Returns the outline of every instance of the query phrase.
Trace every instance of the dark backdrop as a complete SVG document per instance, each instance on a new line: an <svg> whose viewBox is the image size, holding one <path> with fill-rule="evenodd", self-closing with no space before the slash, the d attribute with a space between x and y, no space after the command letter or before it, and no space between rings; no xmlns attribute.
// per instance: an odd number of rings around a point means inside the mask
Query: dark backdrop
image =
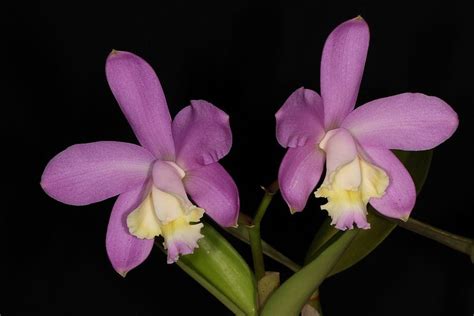
<svg viewBox="0 0 474 316"><path fill-rule="evenodd" d="M449 103L460 116L460 127L453 137L436 149L430 174L412 217L465 236L473 237L471 133L473 124L473 37L472 14L467 2L370 2L353 1L346 3L313 0L280 2L274 1L150 1L145 4L111 2L107 4L62 1L4 6L0 12L3 34L1 40L2 113L1 135L4 161L2 198L6 201L0 213L1 261L1 286L0 315L90 315L186 315L197 310L205 314L227 315L228 311L175 265L167 265L162 254L156 250L146 262L123 279L111 268L104 246L106 228L113 199L85 207L67 206L53 200L41 191L39 181L43 169L49 159L69 145L100 140L136 141L107 86L103 63L112 48L135 52L150 62L160 77L173 116L195 98L209 100L230 114L234 138L232 152L221 162L234 177L240 189L243 212L252 213L261 195L259 185L270 183L276 176L279 163L285 151L275 140L273 115L292 91L301 86L319 91L319 63L324 40L331 30L341 22L361 14L371 26L371 44L358 104L377 98L408 91L417 91L440 97ZM355 267L328 280L321 289L325 315L471 315L474 311L473 267L467 256L398 228L379 248ZM299 262L320 221L326 216L313 198L304 213L291 216L279 196L263 224L263 237ZM270 263L269 268L281 270L285 278L290 274L284 267ZM246 248L236 241L235 245L249 258Z"/></svg>

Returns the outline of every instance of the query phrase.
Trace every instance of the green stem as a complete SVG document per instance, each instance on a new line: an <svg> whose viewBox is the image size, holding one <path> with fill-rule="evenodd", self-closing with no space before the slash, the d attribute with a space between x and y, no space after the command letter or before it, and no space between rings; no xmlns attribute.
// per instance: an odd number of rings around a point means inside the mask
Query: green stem
<svg viewBox="0 0 474 316"><path fill-rule="evenodd" d="M406 222L389 218L382 216L390 221L397 223L397 225L403 228L416 233L427 238L434 240L446 246L463 253L467 254L470 258L474 264L474 240L451 233L432 226L411 218L409 218Z"/></svg>
<svg viewBox="0 0 474 316"><path fill-rule="evenodd" d="M268 187L269 188L264 188L265 193L261 201L251 225L247 226L250 244L253 260L254 268L257 281L261 279L265 274L264 260L262 248L262 242L260 234L260 224L267 209L273 198L273 197L278 190L279 189L277 180Z"/></svg>
<svg viewBox="0 0 474 316"><path fill-rule="evenodd" d="M301 269L301 266L296 263L271 246L262 239L262 248L263 254L285 266L291 270L291 271L295 272ZM246 219L241 221L241 226L237 227L226 228L225 230L234 237L250 245L248 230L246 225L251 222L250 218L247 222ZM240 217L242 218L243 216L241 213Z"/></svg>
<svg viewBox="0 0 474 316"><path fill-rule="evenodd" d="M248 226L249 235L253 261L254 268L257 281L261 279L265 274L264 261L260 236L260 225L254 225L252 226Z"/></svg>

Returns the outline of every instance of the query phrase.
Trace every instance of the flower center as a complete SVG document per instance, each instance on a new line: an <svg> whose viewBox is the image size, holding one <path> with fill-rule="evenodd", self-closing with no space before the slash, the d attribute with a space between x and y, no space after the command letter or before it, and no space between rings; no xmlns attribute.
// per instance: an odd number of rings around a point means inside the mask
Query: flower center
<svg viewBox="0 0 474 316"><path fill-rule="evenodd" d="M152 239L156 236L163 236L164 240L164 246L168 251L168 263L172 263L177 261L180 255L193 253L194 248L198 247L197 241L204 236L199 232L204 224L198 222L203 215L204 209L194 206L189 200L178 195L160 190L153 186L151 191L139 207L129 214L127 218L127 224L130 234L141 239Z"/></svg>
<svg viewBox="0 0 474 316"><path fill-rule="evenodd" d="M331 223L337 228L343 230L352 229L354 223L360 228L366 229L370 228L370 224L366 221L367 209L367 204L371 198L379 198L383 196L389 184L389 178L384 170L370 163L361 157L357 150L357 147L351 135L345 130L340 129L328 132L319 145L327 153L327 172L326 177L319 189L315 192L315 196L327 198L328 203L320 207L328 212L332 219Z"/></svg>
<svg viewBox="0 0 474 316"><path fill-rule="evenodd" d="M173 167L180 177L182 179L186 176L185 171L174 162L172 161L162 161Z"/></svg>

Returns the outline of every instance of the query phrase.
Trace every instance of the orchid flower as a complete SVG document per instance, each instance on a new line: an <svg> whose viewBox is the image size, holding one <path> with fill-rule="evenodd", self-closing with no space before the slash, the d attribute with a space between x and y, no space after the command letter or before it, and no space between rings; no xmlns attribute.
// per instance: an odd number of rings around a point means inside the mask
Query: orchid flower
<svg viewBox="0 0 474 316"><path fill-rule="evenodd" d="M228 115L206 101L191 101L191 105L182 109L172 121L160 83L154 71L143 59L129 52L112 51L106 62L106 74L109 85L114 95L141 145L111 141L104 141L73 145L57 155L47 165L40 182L45 192L58 201L73 205L87 205L118 195L109 220L106 239L106 249L114 269L123 276L146 259L153 247L154 237L162 235L167 253L167 263L178 261L179 256L192 253L202 235L200 231L203 224L199 222L204 212L222 226L236 226L239 207L238 190L232 178L217 161L229 152L232 141ZM188 194L197 205L190 201Z"/></svg>
<svg viewBox="0 0 474 316"><path fill-rule="evenodd" d="M332 224L340 230L351 229L355 224L360 228L367 229L371 227L367 220L367 203L371 204L377 211L392 218L407 219L413 209L416 198L415 186L408 172L390 149L413 151L432 149L450 137L459 125L457 115L448 104L439 98L418 93L404 93L372 101L354 109L363 72L369 43L369 27L361 16L343 23L334 29L327 39L323 50L321 64L321 96L312 90L301 88L295 91L286 101L276 114L276 135L281 146L289 148L279 168L279 181L282 194L292 213L303 210L311 193L319 181L326 160L326 176L314 196L326 198L329 202L322 206L332 218Z"/></svg>

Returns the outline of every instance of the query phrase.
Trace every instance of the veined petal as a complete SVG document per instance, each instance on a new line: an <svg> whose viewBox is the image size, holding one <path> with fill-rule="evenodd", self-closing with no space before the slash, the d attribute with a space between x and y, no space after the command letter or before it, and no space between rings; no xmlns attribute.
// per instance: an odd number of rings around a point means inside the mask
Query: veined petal
<svg viewBox="0 0 474 316"><path fill-rule="evenodd" d="M357 17L341 24L332 31L325 43L322 55L321 66L321 93L324 105L325 120L325 125L326 129L332 129L338 126L349 112L354 108L356 101L364 69L369 43L369 27L361 17Z"/></svg>
<svg viewBox="0 0 474 316"><path fill-rule="evenodd" d="M178 113L173 122L173 132L176 148L177 157L176 161L179 166L186 170L197 168L216 162L227 154L230 150L232 142L232 135L229 123L229 118L227 114L210 103L202 100L192 100L190 106L187 106Z"/></svg>
<svg viewBox="0 0 474 316"><path fill-rule="evenodd" d="M276 119L276 133L277 139L282 147L297 147L304 146L308 141L317 142L321 138L324 133L324 128L323 124L324 118L324 114L321 97L315 92L308 89L300 88L292 93L275 115Z"/></svg>
<svg viewBox="0 0 474 316"><path fill-rule="evenodd" d="M385 194L380 198L371 198L370 203L376 210L385 215L393 218L404 219L408 218L415 204L416 198L416 191L414 183L409 173L396 156L389 150L380 148L364 147L364 150L370 159L387 173L390 179L390 183L386 190Z"/></svg>
<svg viewBox="0 0 474 316"><path fill-rule="evenodd" d="M156 158L167 160L173 160L175 156L174 145L172 136L171 119L165 97L159 80L155 73L149 64L138 56L128 52L116 51L112 51L107 58L106 67L106 74L109 85L115 97L139 141L142 145L155 155Z"/></svg>
<svg viewBox="0 0 474 316"><path fill-rule="evenodd" d="M323 152L318 148L317 144L308 143L307 145L301 147L288 149L288 150L280 166L279 171L278 179L282 195L289 207L292 213L302 211L305 207L310 194L316 186L321 176L324 165L324 161L325 157Z"/></svg>
<svg viewBox="0 0 474 316"><path fill-rule="evenodd" d="M393 96L372 101L356 109L348 115L342 124L344 128L348 129L360 143L367 146L391 149L414 150L425 150L435 147L450 137L458 127L458 117L451 107L439 98L417 93L404 93Z"/></svg>
<svg viewBox="0 0 474 316"><path fill-rule="evenodd" d="M233 179L219 163L214 163L198 169L191 170L186 173L186 177L183 179L186 190L194 201L200 206L205 209L208 215L221 226L228 227L236 225L240 206L238 189Z"/></svg>
<svg viewBox="0 0 474 316"><path fill-rule="evenodd" d="M64 203L74 205L84 205L100 201L130 190L145 181L150 172L151 164L154 158L152 154L142 147L128 143L108 141L73 145L57 155L48 163L42 176L41 185L45 192L55 199Z"/></svg>
<svg viewBox="0 0 474 316"><path fill-rule="evenodd" d="M126 273L140 264L147 258L153 246L153 240L139 239L129 233L126 221L128 214L140 205L147 191L145 185L141 185L130 191L121 194L115 203L108 224L106 240L106 248L108 256L115 270L121 275L125 277Z"/></svg>

